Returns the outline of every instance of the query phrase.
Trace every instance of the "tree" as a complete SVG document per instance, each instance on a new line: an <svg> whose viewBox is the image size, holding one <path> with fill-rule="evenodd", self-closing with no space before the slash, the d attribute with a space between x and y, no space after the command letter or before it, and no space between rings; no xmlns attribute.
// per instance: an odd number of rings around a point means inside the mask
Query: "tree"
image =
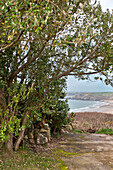
<svg viewBox="0 0 113 170"><path fill-rule="evenodd" d="M56 0L52 1L48 0L47 1L43 0L39 1L33 0L24 1L15 0L17 1L10 0L7 2L4 0L0 3L0 33L1 31L0 40L0 83L1 101L5 99L5 105L0 104L5 108L4 113L0 115L5 122L1 127L1 138L4 138L4 130L9 128L7 146L11 151L13 147L13 134L15 129L21 124L26 124L27 118L30 114L32 109L27 111L21 115L19 120L19 103L26 101L30 98L30 93L32 94L38 86L38 82L41 82L42 93L50 95L50 88L55 88L54 83L61 80L68 75L73 75L79 79L88 79L90 74L97 74L97 78L102 75L104 75L106 84L111 83L113 79L112 75L113 67L112 63L113 49L112 45L113 19L112 21L113 15L109 11L103 12L99 3L92 4L90 0ZM22 135L25 133L22 129ZM27 103L24 105L26 109ZM45 97L42 94L42 99ZM52 82L53 86L51 87Z"/></svg>

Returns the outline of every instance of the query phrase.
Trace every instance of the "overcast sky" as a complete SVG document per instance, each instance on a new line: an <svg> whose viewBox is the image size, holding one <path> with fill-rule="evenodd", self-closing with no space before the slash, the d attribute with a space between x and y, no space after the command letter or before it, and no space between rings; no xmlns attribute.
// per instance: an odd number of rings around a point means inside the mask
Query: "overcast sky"
<svg viewBox="0 0 113 170"><path fill-rule="evenodd" d="M74 78L74 76L69 76L67 82L67 92L113 92L113 87L109 86L111 85L108 86L103 83L100 81L90 82L92 81L84 81L86 80L82 81L82 80L79 81ZM113 8L113 0L100 0L101 6L102 4L102 8L104 11L108 8L109 8L111 12Z"/></svg>
<svg viewBox="0 0 113 170"><path fill-rule="evenodd" d="M102 9L105 11L107 8L110 9L111 12L113 8L113 0L97 0L100 1L101 5L102 5Z"/></svg>

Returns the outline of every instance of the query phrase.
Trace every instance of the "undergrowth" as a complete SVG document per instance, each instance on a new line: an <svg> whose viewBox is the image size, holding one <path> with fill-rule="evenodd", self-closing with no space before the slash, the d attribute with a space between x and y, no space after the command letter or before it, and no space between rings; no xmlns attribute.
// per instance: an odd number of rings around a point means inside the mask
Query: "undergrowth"
<svg viewBox="0 0 113 170"><path fill-rule="evenodd" d="M25 170L25 169L29 170L33 169L31 170L54 170L52 169L56 170L57 168L57 166L58 162L56 161L52 158L51 158L49 154L45 153L34 153L33 151L29 151L28 147L27 149L21 149L17 151L16 151L12 154L7 151L3 148L1 149L0 150L0 169L9 170L9 169L12 170Z"/></svg>

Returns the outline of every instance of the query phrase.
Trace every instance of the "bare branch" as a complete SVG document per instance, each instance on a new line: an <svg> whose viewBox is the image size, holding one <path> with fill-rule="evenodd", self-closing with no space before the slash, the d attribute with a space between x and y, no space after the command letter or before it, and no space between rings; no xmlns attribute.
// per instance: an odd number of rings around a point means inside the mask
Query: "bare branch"
<svg viewBox="0 0 113 170"><path fill-rule="evenodd" d="M100 72L89 72L87 73L71 73L67 75L71 75L76 76L79 75L87 75L96 74Z"/></svg>

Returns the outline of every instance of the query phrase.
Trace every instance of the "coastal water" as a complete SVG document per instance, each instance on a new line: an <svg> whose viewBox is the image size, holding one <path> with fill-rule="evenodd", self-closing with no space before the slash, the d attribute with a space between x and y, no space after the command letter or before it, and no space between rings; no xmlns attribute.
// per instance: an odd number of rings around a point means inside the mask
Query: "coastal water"
<svg viewBox="0 0 113 170"><path fill-rule="evenodd" d="M97 109L103 105L106 105L108 103L97 101L93 101L87 100L89 101L84 100L80 100L68 99L69 109L70 107L70 112L80 112L89 111L90 110L95 111L95 109Z"/></svg>

